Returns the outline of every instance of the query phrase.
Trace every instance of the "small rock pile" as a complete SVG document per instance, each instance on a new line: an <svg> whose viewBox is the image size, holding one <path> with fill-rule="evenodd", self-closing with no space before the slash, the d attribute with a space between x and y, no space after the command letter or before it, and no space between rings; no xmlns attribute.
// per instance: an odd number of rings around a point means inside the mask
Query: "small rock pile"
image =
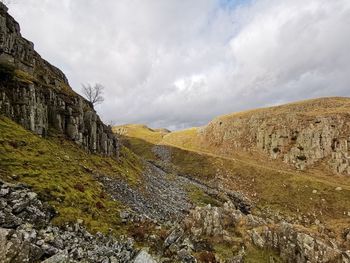
<svg viewBox="0 0 350 263"><path fill-rule="evenodd" d="M39 225L47 225L52 217L55 215L55 211L37 199L37 194L28 190L26 186L21 184L15 185L11 185L0 181L0 226L6 228L13 228L17 227L26 222L27 223Z"/></svg>
<svg viewBox="0 0 350 263"><path fill-rule="evenodd" d="M128 262L139 262L144 258L148 258L148 262L154 262L149 254L144 251L138 252L133 246L133 239L127 239L120 241L109 235L105 235L98 233L95 235L90 234L81 224L67 225L64 229L50 225L50 220L55 213L53 209L40 201L35 193L31 191L24 185L14 185L6 183L0 181L0 262L43 262L47 263L70 262L101 262L105 263Z"/></svg>

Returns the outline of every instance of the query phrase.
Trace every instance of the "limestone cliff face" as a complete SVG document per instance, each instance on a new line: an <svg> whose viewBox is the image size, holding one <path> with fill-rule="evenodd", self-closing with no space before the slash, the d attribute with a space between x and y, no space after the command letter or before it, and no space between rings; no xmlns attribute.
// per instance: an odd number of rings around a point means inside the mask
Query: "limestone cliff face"
<svg viewBox="0 0 350 263"><path fill-rule="evenodd" d="M117 156L119 145L118 140L112 132L110 128L103 124L90 103L76 93L71 89L65 76L61 71L44 60L40 56L34 49L34 44L21 37L19 25L7 12L7 7L0 2L0 66L1 70L0 81L0 114L4 114L25 127L39 135L46 136L50 128L54 128L89 151L111 156Z"/></svg>
<svg viewBox="0 0 350 263"><path fill-rule="evenodd" d="M201 132L201 137L203 144L207 144L210 149L222 154L233 154L238 151L242 150L249 151L255 150L264 152L273 159L280 159L287 163L292 164L297 168L302 170L324 160L335 173L350 174L350 98L324 98L276 107L229 115L217 118L204 127Z"/></svg>

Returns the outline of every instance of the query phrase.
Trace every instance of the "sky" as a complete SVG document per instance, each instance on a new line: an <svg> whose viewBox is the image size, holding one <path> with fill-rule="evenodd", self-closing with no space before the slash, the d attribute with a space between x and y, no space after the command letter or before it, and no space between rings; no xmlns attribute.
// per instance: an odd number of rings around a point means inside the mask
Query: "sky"
<svg viewBox="0 0 350 263"><path fill-rule="evenodd" d="M100 83L105 86L104 95L105 101L95 108L105 122L116 124L140 123L155 127L165 127L173 130L204 125L216 116L232 112L273 105L304 99L327 96L350 96L350 0L130 0L12 0L9 5L9 11L21 25L22 35L33 42L37 51L48 61L59 68L66 74L73 89L81 94L81 84Z"/></svg>

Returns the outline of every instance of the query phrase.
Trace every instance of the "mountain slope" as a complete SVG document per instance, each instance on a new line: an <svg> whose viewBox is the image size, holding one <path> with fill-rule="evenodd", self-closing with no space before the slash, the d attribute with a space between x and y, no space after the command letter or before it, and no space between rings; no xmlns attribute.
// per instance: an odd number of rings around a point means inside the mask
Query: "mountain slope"
<svg viewBox="0 0 350 263"><path fill-rule="evenodd" d="M323 169L335 174L350 174L349 158L350 110L350 98L323 98L298 102L279 106L235 113L217 117L204 127L174 132L163 137L162 143L215 154L226 157L238 158L242 156L248 159L251 154L254 160L278 160L302 170L323 165Z"/></svg>
<svg viewBox="0 0 350 263"><path fill-rule="evenodd" d="M215 119L201 130L200 138L206 148L214 152L226 155L234 155L235 151L258 151L267 154L270 158L282 160L302 170L320 162L324 161L331 170L335 173L339 173L350 174L348 152L348 140L350 132L349 122L350 118L349 110L350 104L350 98L321 98L269 108L222 116Z"/></svg>
<svg viewBox="0 0 350 263"><path fill-rule="evenodd" d="M304 233L322 233L323 238L328 236L322 229L327 229L334 240L343 243L344 247L349 247L349 243L344 241L350 221L350 178L336 175L331 170L327 169L327 162L319 163L313 167L305 170L299 170L277 159L268 158L265 152L254 148L254 143L252 148L242 149L238 148L232 153L223 153L222 148L227 146L223 144L214 144L205 140L209 136L212 123L205 127L195 128L163 134L144 125L124 125L112 128L116 132L122 131L121 138L123 144L140 156L164 170L177 176L181 175L202 182L219 191L233 192L237 198L242 198L245 205L244 196L253 201L253 208L251 212L253 216L266 217L273 221L288 222ZM300 233L291 234L289 226L285 229L284 226L275 228L282 232L283 238L276 237L271 245L260 243L260 247L272 248L277 250L285 262L305 262L305 258L301 259L285 251L286 247L280 245L285 238L293 247L292 251L299 251L300 246L290 237L296 235L301 240ZM306 257L312 262L347 262L345 258L339 261L335 259L330 260L313 254ZM231 127L231 121L238 126L236 118L238 114L229 115L227 127ZM258 231L272 235L267 224ZM275 115L263 112L264 120L274 119ZM278 109L278 114L285 116L287 111L283 106ZM305 112L305 107L311 109L305 102L297 103L297 108L301 104ZM316 100L317 104L323 105L323 100ZM218 120L219 126L223 118L219 117L214 123ZM263 242L258 233L255 237ZM253 262L264 262L255 258ZM256 119L256 113L262 110L253 111ZM249 117L245 116L248 120L252 119L252 114ZM248 123L243 129L249 129ZM332 102L333 98L325 100ZM242 227L247 232L246 226ZM259 244L255 239L254 244ZM271 111L277 111L273 107ZM248 133L247 136L255 136ZM315 251L315 247L309 251ZM217 248L216 253L221 249ZM241 196L236 194L241 192Z"/></svg>
<svg viewBox="0 0 350 263"><path fill-rule="evenodd" d="M117 230L120 224L119 211L124 208L120 202L111 200L106 191L92 175L95 170L115 178L124 179L132 184L139 180L142 169L142 164L135 156L126 149L122 147L122 154L118 162L111 158L88 154L82 149L71 142L67 141L59 135L45 139L38 137L7 118L0 115L0 175L1 179L12 182L21 182L30 185L39 195L42 199L47 201L57 210L58 214L53 221L59 225L77 221L78 218L84 220L84 224L92 231L98 231L107 232L109 228Z"/></svg>
<svg viewBox="0 0 350 263"><path fill-rule="evenodd" d="M21 36L18 23L7 13L7 8L0 2L1 39L0 44L0 262L89 262L93 263L136 262L209 262L232 263L253 262L350 263L350 211L350 179L338 176L329 176L325 167L332 163L325 159L330 152L335 162L347 157L343 151L347 146L341 136L346 135L347 108L341 99L300 103L296 106L287 106L222 117L206 126L172 133L165 129L151 129L143 125L129 125L114 127L115 136L110 127L103 124L90 103L74 92L62 72L44 60L35 52L33 44ZM276 160L268 159L268 150L259 149L262 137L264 149L272 146L264 141L271 137L271 144L275 144L283 117L296 116L294 125L302 135L290 138L305 150L304 166L297 165L298 169L308 167L306 171L297 170L279 160L291 149L277 141ZM324 156L313 156L311 151L319 151L314 141L306 147L308 136L320 130L327 136L322 143ZM336 109L321 109L322 115L313 127L308 121L318 116L311 108L317 105L330 105L336 102ZM348 167L338 165L337 172L345 172ZM257 140L257 131L266 134ZM332 138L331 151L326 147ZM312 162L313 158L320 158L321 162ZM288 131L288 122L282 127ZM276 127L270 131L265 127ZM285 139L287 146L289 135Z"/></svg>
<svg viewBox="0 0 350 263"><path fill-rule="evenodd" d="M254 160L255 155L239 156L234 158L211 153L207 151L196 150L187 145L196 141L187 139L195 133L196 129L188 130L170 133L160 138L159 134L155 134L151 140L143 137L144 132L133 130L130 136L126 131L123 138L125 145L139 155L167 169L205 181L213 185L219 186L241 192L256 202L258 207L274 207L281 212L286 212L291 215L298 211L303 214L316 213L318 218L348 220L347 211L349 205L350 191L350 178L331 176L319 170L297 171L290 167L273 161L264 163ZM319 206L320 199L329 200L323 205ZM336 191L336 187L342 187L342 191ZM316 199L313 190L317 192ZM148 141L157 141L153 144Z"/></svg>
<svg viewBox="0 0 350 263"><path fill-rule="evenodd" d="M349 135L348 125L350 98L322 98L279 106L226 115L216 118L206 126L163 134L154 131L144 136L147 127L141 126L129 133L129 126L122 126L124 130L123 137L128 147L136 153L164 167L220 187L242 192L256 203L258 209L271 209L276 212L286 214L295 218L309 218L305 221L322 220L334 225L345 225L350 223L348 212L350 193L350 178L336 175L332 169L333 159L340 155L347 159L347 152L341 150ZM292 167L287 161L283 162L283 156L289 156L295 151L306 156L307 160L298 160ZM294 166L308 169L295 169ZM272 149L279 147L277 152ZM323 155L317 155L321 151Z"/></svg>

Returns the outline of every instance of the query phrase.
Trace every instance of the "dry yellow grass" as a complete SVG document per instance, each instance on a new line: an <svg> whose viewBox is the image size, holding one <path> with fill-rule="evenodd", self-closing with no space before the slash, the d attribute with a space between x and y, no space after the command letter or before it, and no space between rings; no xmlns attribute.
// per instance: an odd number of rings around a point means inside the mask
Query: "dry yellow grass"
<svg viewBox="0 0 350 263"><path fill-rule="evenodd" d="M299 114L307 116L314 116L321 115L334 114L349 113L350 109L350 98L346 97L322 97L324 98L319 98L300 101L290 103L277 106L268 107L255 109L232 113L220 116L215 119L226 120L230 118L249 117L254 114L267 115L273 115L286 114L290 113Z"/></svg>
<svg viewBox="0 0 350 263"><path fill-rule="evenodd" d="M127 124L125 125L115 126L112 128L113 132L114 132L121 135L130 137L141 138L146 141L155 144L155 143L159 143L162 139L162 138L170 132L165 129L152 129L142 124Z"/></svg>
<svg viewBox="0 0 350 263"><path fill-rule="evenodd" d="M312 218L316 217L336 228L350 223L350 218L347 214L350 210L350 177L335 176L321 164L317 167L304 172L298 171L279 161L272 161L259 152L238 152L234 155L227 156L211 152L201 144L200 132L202 128L193 128L174 132L161 136L157 135L155 140L144 137L145 132L140 130L133 130L132 137L126 137L127 142L131 142L130 149L143 156L147 155L147 159L158 159L153 155L148 154L154 145L166 145L172 154L171 162L180 174L184 174L214 183L218 182L233 190L241 191L257 203L257 209L269 209L273 211L278 211L288 216L296 217L304 215ZM313 100L298 102L280 106L226 115L218 118L225 118L248 117L252 114L287 114L291 112L305 115L346 114L350 111L350 98L322 98ZM336 187L342 187L342 191L336 191Z"/></svg>
<svg viewBox="0 0 350 263"><path fill-rule="evenodd" d="M200 149L200 145L199 128L194 127L189 129L178 131L172 132L164 136L160 142L159 143L161 144L181 147L187 149L199 150Z"/></svg>

